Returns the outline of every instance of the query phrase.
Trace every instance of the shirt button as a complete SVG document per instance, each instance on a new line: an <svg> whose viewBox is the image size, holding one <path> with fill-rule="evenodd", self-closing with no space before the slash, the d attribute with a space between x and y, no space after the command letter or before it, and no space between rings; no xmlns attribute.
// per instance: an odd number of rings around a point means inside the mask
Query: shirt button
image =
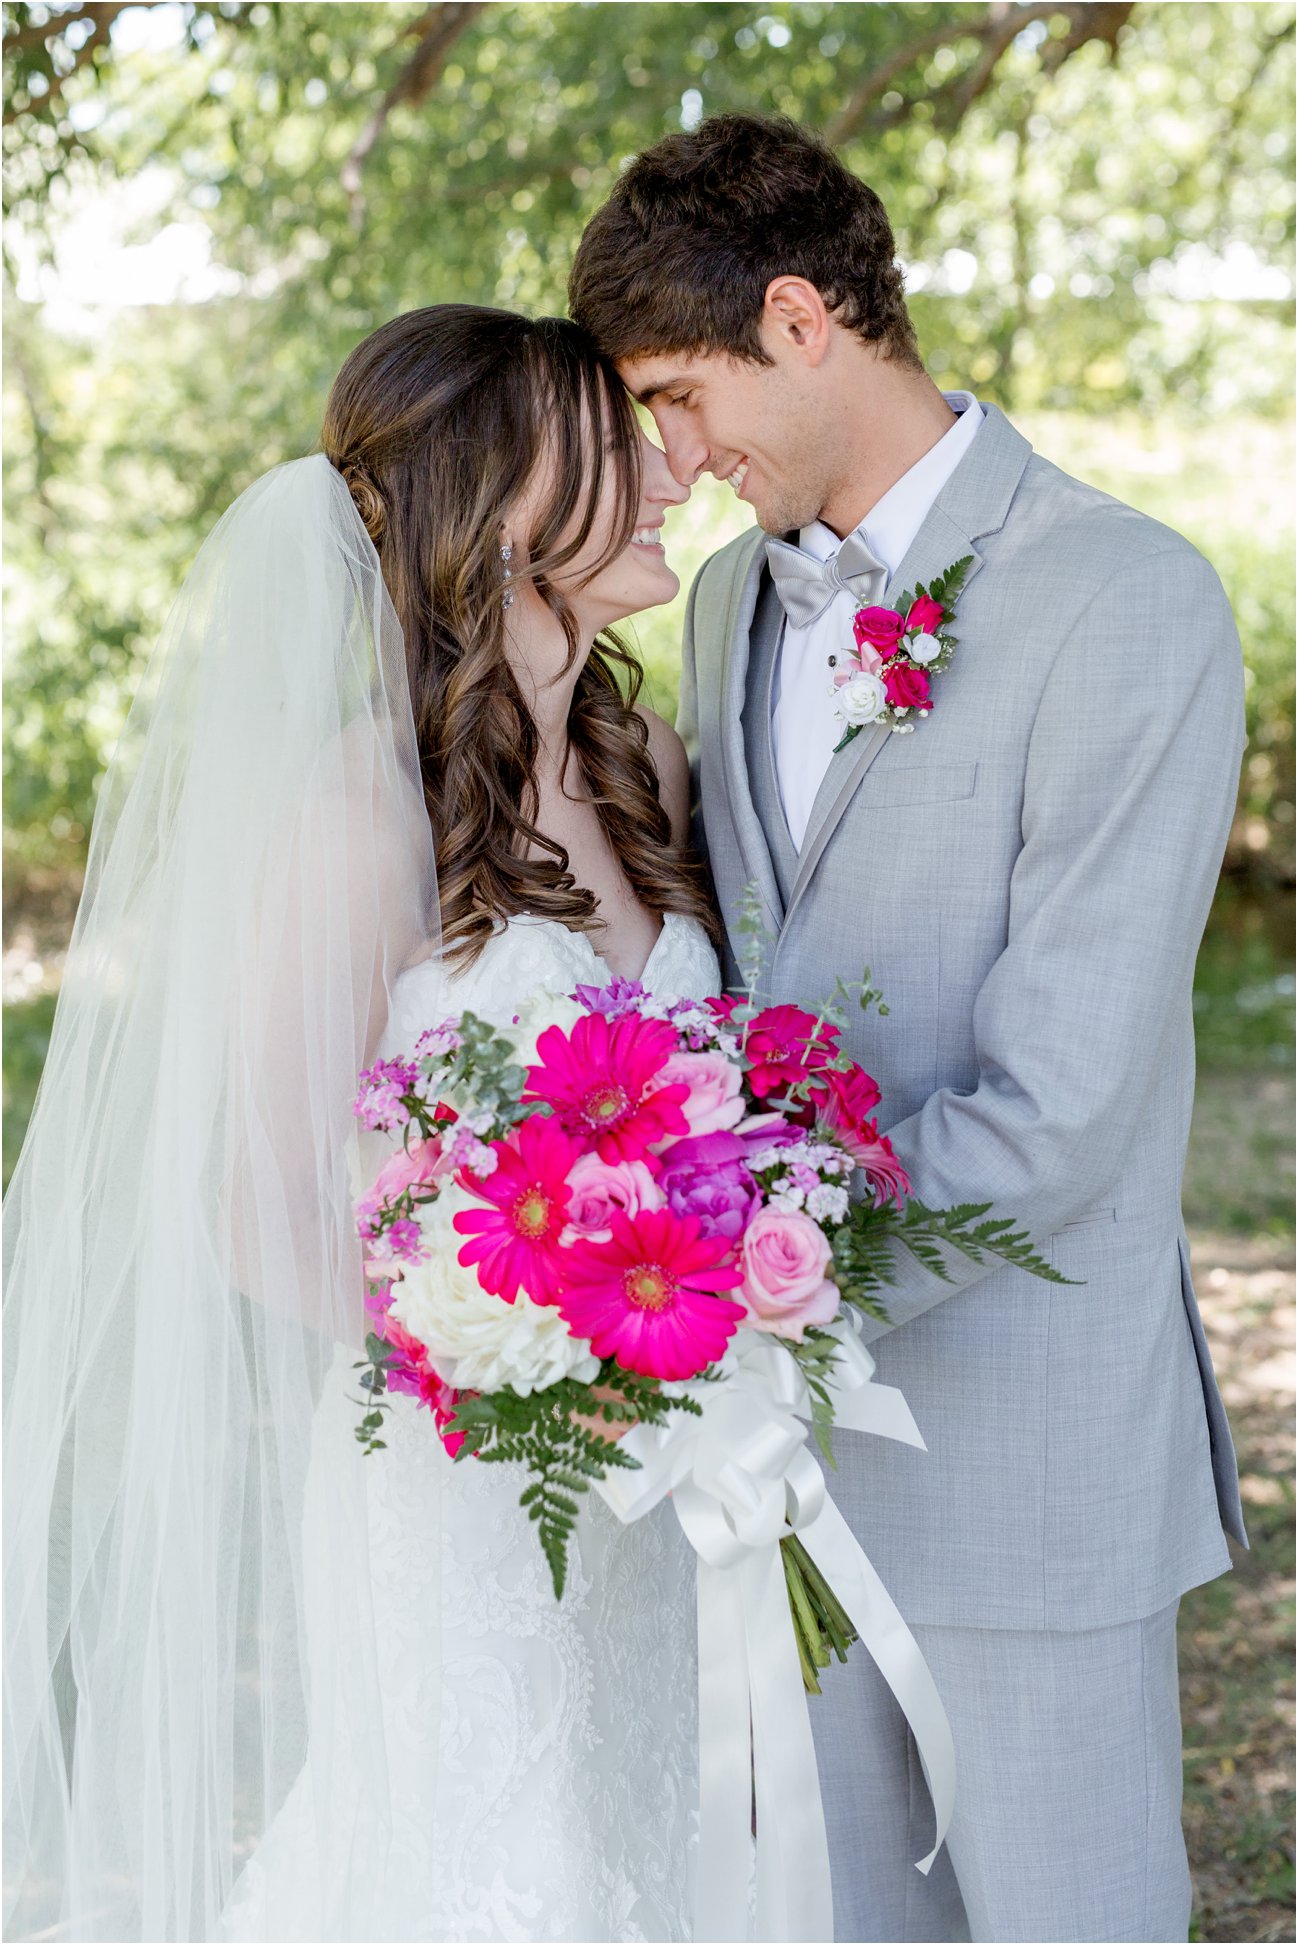
<svg viewBox="0 0 1298 1945"><path fill-rule="evenodd" d="M832 668L836 667L837 661L837 656L831 653L828 657L828 665Z"/></svg>

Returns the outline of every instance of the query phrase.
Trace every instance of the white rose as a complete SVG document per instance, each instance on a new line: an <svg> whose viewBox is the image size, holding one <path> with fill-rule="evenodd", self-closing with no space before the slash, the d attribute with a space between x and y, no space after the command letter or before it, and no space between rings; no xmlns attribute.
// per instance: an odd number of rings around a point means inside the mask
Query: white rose
<svg viewBox="0 0 1298 1945"><path fill-rule="evenodd" d="M515 1046L517 1063L525 1067L538 1064L537 1042L541 1034L551 1025L558 1025L565 1034L570 1034L577 1021L584 1016L586 1009L568 996L541 993L527 1000L520 1008L518 1021L504 1030Z"/></svg>
<svg viewBox="0 0 1298 1945"><path fill-rule="evenodd" d="M907 641L904 646L905 653L915 663L926 666L936 659L942 652L942 645L938 638L926 632L922 632Z"/></svg>
<svg viewBox="0 0 1298 1945"><path fill-rule="evenodd" d="M474 1199L452 1184L421 1213L421 1230L432 1254L418 1265L407 1265L393 1299L393 1315L424 1345L441 1377L458 1388L490 1392L509 1386L523 1396L569 1376L588 1383L598 1375L599 1363L586 1340L574 1336L557 1308L537 1304L521 1289L512 1305L483 1290L474 1271L458 1263L458 1249L462 1240L450 1221L457 1209L476 1206Z"/></svg>
<svg viewBox="0 0 1298 1945"><path fill-rule="evenodd" d="M852 675L837 691L839 711L848 725L865 726L877 720L887 706L886 690L879 677L861 669Z"/></svg>

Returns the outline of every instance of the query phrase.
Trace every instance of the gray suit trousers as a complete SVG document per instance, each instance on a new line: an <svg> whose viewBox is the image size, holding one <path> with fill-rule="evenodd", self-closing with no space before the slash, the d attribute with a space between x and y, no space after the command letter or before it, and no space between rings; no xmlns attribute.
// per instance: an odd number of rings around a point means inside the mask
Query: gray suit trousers
<svg viewBox="0 0 1298 1945"><path fill-rule="evenodd" d="M1192 1891L1180 1821L1182 1766L1174 1602L1144 1619L1083 1631L1026 1631L915 1625L912 1630L934 1676L951 1723L957 1763L957 1796L951 1832L926 1879L914 1866L933 1844L933 1812L911 1735L891 1693L860 1645L822 1677L823 1696L809 1700L833 1860L835 1940L874 1941L1182 1941L1187 1937Z"/></svg>

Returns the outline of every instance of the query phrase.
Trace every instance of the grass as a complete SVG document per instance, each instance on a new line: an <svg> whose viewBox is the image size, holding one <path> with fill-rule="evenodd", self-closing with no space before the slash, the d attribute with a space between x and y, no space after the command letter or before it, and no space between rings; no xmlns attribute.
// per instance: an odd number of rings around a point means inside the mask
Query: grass
<svg viewBox="0 0 1298 1945"><path fill-rule="evenodd" d="M1196 1025L1199 1071L1183 1198L1199 1301L1236 1441L1250 1551L1232 1547L1235 1570L1184 1597L1179 1626L1185 1762L1184 1822L1197 1895L1193 1939L1262 1941L1294 1938L1293 1759L1294 1734L1293 1243L1294 1239L1292 898L1257 909L1225 890L1220 896L1196 972Z"/></svg>

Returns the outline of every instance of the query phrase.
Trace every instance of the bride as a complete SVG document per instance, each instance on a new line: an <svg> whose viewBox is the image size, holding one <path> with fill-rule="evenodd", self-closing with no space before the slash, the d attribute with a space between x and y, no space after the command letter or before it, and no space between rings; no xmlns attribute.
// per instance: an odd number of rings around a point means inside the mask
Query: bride
<svg viewBox="0 0 1298 1945"><path fill-rule="evenodd" d="M617 377L570 323L443 304L397 318L356 348L334 383L318 455L277 468L243 493L201 551L136 700L102 798L45 1076L8 1205L5 1328L5 1936L98 1939L685 1939L692 1892L697 1708L693 1556L667 1509L624 1529L595 1494L584 1503L564 1601L556 1603L512 1466L449 1461L425 1411L393 1395L380 1450L364 1456L354 1434L366 1318L350 1205L360 1167L350 1103L359 1069L465 1006L503 1023L532 995L625 976L669 996L718 990L713 914L686 846L688 771L675 732L637 703L638 669L610 626L678 591L658 537L666 507L687 497L638 427Z"/></svg>

